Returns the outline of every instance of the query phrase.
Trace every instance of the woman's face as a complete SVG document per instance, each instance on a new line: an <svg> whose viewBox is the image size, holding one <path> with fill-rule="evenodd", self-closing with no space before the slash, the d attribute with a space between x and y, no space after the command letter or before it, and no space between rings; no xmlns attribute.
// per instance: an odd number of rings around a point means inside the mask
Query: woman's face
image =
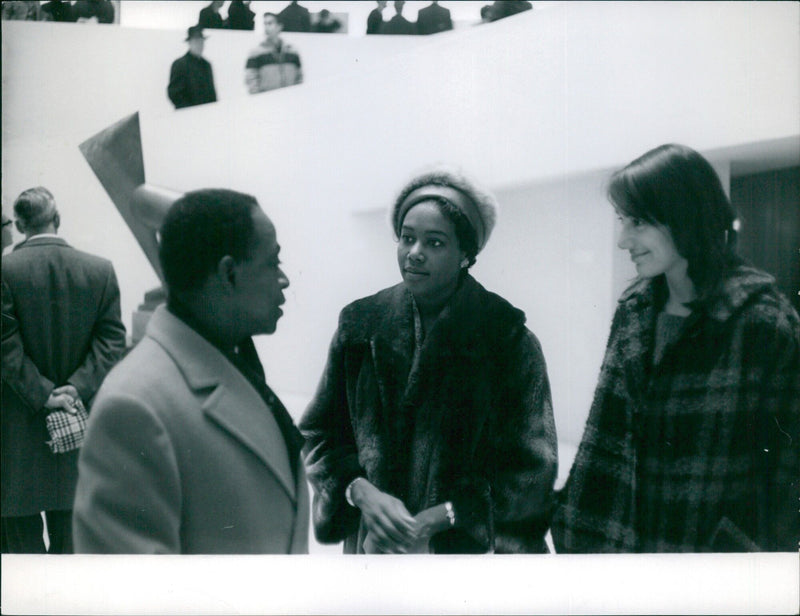
<svg viewBox="0 0 800 616"><path fill-rule="evenodd" d="M621 224L621 228L617 245L621 249L628 251L640 277L649 278L664 274L671 279L677 279L687 276L688 261L678 253L669 229L663 226L649 223L617 213Z"/></svg>
<svg viewBox="0 0 800 616"><path fill-rule="evenodd" d="M406 214L401 227L397 252L398 262L404 282L419 303L434 306L446 302L458 286L461 263L466 257L465 252L461 250L454 225L448 218L444 216L435 201L423 201L411 208Z"/></svg>

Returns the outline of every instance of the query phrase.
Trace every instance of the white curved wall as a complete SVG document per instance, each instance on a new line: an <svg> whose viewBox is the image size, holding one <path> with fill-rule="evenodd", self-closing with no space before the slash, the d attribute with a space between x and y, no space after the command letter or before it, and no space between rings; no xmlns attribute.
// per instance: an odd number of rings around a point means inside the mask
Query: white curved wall
<svg viewBox="0 0 800 616"><path fill-rule="evenodd" d="M64 235L75 245L113 259L121 282L125 324L145 292L159 281L76 147L80 142L129 113L141 111L147 181L181 191L216 184L254 193L276 223L291 284L286 314L276 335L258 341L271 381L297 416L316 384L339 310L346 302L398 280L386 210L401 181L423 164L443 160L462 165L498 192L503 210L495 235L474 269L475 276L522 307L543 344L548 362L560 437L574 444L580 439L618 290L631 271L623 256L615 255L613 217L602 193L606 173L661 142L679 140L710 154L726 177L730 166L748 157L800 151L800 6L796 3L567 3L497 23L424 38L286 35L302 52L307 82L300 86L250 97L243 89L242 70L247 50L259 41L256 33L212 32L205 51L215 70L220 103L175 112L164 96L170 62L184 52L184 30L155 30L63 24L3 22L3 204L10 205L21 190L41 183L51 188L60 202ZM562 474L568 470L569 455L562 455Z"/></svg>

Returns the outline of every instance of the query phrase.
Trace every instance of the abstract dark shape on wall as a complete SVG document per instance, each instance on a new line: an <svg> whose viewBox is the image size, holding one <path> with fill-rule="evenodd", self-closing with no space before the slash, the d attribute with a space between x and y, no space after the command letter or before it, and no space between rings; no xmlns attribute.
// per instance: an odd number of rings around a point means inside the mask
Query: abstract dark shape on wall
<svg viewBox="0 0 800 616"><path fill-rule="evenodd" d="M79 148L139 244L163 285L164 280L158 256L158 231L169 208L183 194L172 190L145 184L142 143L138 113L134 113L103 130L80 144ZM135 344L143 337L148 320L156 306L165 300L164 288L157 288L146 293L143 302L132 316L132 343Z"/></svg>
<svg viewBox="0 0 800 616"><path fill-rule="evenodd" d="M139 117L138 111L108 127L82 143L79 147L90 166L135 237L158 276L163 281L158 255L157 231L169 207L182 194L171 190L145 184L145 178Z"/></svg>

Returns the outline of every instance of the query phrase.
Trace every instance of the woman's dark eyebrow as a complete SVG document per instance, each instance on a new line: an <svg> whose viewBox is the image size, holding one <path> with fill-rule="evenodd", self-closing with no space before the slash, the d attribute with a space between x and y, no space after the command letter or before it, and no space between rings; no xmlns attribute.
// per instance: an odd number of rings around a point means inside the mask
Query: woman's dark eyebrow
<svg viewBox="0 0 800 616"><path fill-rule="evenodd" d="M441 235L447 238L448 235L446 231L438 230L428 230L423 232L427 235L436 234ZM415 228L409 225L404 224L401 228L401 232L408 231L416 232Z"/></svg>

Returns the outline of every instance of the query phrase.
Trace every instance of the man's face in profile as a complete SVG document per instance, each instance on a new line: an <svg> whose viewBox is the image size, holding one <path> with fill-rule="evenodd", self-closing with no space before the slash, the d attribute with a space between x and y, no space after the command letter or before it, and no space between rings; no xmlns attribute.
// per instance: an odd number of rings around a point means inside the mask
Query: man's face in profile
<svg viewBox="0 0 800 616"><path fill-rule="evenodd" d="M254 234L249 257L236 265L235 299L237 307L238 320L249 335L275 333L278 319L284 314L280 307L285 301L283 290L289 286L289 280L280 267L280 247L277 242L275 227L259 207L253 212Z"/></svg>

